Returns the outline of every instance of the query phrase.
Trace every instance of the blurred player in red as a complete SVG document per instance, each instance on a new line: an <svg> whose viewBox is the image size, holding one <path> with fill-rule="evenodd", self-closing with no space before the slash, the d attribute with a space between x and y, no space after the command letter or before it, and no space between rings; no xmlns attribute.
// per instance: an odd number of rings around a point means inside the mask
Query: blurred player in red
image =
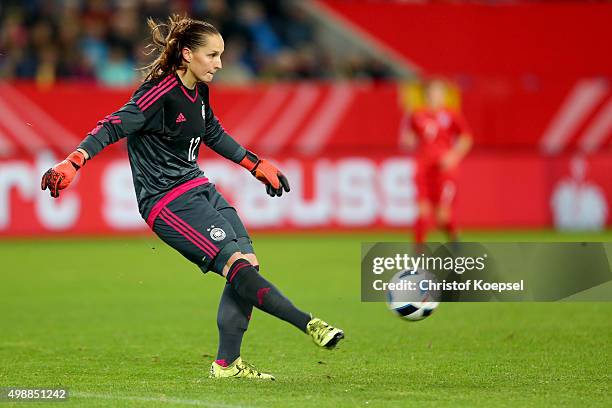
<svg viewBox="0 0 612 408"><path fill-rule="evenodd" d="M456 193L455 174L458 165L471 148L472 138L464 119L460 113L446 109L446 86L444 82L436 79L427 84L425 92L426 106L412 113L404 122L401 129L403 145L414 151L416 158L416 180L418 200L418 216L414 230L416 243L423 243L434 218L437 225L447 233L449 241L457 241L457 230L452 211L452 204Z"/></svg>

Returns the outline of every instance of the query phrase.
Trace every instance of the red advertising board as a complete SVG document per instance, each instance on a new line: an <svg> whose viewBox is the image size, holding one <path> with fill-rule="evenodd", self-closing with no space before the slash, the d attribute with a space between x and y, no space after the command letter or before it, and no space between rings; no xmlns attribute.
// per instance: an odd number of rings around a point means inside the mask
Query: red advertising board
<svg viewBox="0 0 612 408"><path fill-rule="evenodd" d="M373 152L398 155L399 126L405 113L402 101L402 84L328 84L305 83L293 84L258 85L246 87L213 86L211 104L222 125L240 142L256 152L275 156L304 155L312 157L325 153L358 155ZM601 78L580 78L570 82L550 81L529 84L519 80L473 80L462 88L462 109L473 132L476 149L507 148L542 152L546 154L569 153L577 149L592 152L611 149L612 143L612 81ZM95 126L97 121L116 110L130 98L130 91L98 88L85 84L63 84L44 90L31 83L12 84L0 83L0 157L9 157L16 154L34 154L45 147L66 155Z"/></svg>
<svg viewBox="0 0 612 408"><path fill-rule="evenodd" d="M344 229L351 228L410 228L416 217L414 174L414 163L410 157L397 155L339 156L272 158L280 165L291 181L292 191L288 195L273 199L266 195L263 186L242 168L226 160L214 158L209 152L200 164L217 186L237 209L250 230ZM610 220L607 208L612 199L611 163L608 156L594 156L589 159L586 178L570 173L570 158L545 159L536 154L479 154L469 156L459 171L456 207L459 225L470 228L495 228L550 227L558 217L573 220L577 226L590 222L596 227ZM39 185L40 174L59 158L50 154L41 154L35 159L16 159L0 161L0 236L23 236L62 232L74 234L140 233L148 228L138 214L129 165L125 154L110 153L91 161L80 173L76 183L63 193L59 200L51 199L47 191L41 192ZM577 187L564 196L561 188Z"/></svg>

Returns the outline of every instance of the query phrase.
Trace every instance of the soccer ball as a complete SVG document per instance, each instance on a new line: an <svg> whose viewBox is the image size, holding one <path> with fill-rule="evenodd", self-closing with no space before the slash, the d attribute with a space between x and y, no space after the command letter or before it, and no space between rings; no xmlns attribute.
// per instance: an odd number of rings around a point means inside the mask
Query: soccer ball
<svg viewBox="0 0 612 408"><path fill-rule="evenodd" d="M427 271L420 269L408 269L398 273L389 281L389 285L387 291L387 304L390 310L397 315L402 318L409 321L419 321L431 315L438 305L439 292L427 289L423 290L426 286L426 282L420 285L421 281L430 281L436 282L435 275Z"/></svg>

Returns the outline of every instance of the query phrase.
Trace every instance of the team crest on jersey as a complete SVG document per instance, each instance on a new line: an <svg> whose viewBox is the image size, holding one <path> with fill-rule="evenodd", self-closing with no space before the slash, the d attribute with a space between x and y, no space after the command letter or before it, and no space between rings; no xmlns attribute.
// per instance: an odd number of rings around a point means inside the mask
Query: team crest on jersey
<svg viewBox="0 0 612 408"><path fill-rule="evenodd" d="M210 226L212 227L206 230L210 232L210 236L213 240L217 241L221 241L226 238L226 234L224 230L220 228L213 225Z"/></svg>
<svg viewBox="0 0 612 408"><path fill-rule="evenodd" d="M201 113L202 117L205 123L206 119L206 109L204 103L205 102L202 102Z"/></svg>
<svg viewBox="0 0 612 408"><path fill-rule="evenodd" d="M451 119L449 115L447 113L443 112L439 114L438 117L439 122L444 129L445 127L445 129L449 127L451 123Z"/></svg>

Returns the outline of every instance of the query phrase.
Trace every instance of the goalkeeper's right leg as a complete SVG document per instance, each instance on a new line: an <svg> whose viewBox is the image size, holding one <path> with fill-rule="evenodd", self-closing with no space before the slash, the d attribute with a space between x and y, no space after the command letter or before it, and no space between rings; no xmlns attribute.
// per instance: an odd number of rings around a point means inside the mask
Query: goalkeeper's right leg
<svg viewBox="0 0 612 408"><path fill-rule="evenodd" d="M223 269L222 273L238 294L257 308L288 322L312 337L315 344L330 349L335 347L344 336L343 331L328 324L298 309L273 285L262 276L250 262L243 258L241 253L234 253L227 262L228 267Z"/></svg>

